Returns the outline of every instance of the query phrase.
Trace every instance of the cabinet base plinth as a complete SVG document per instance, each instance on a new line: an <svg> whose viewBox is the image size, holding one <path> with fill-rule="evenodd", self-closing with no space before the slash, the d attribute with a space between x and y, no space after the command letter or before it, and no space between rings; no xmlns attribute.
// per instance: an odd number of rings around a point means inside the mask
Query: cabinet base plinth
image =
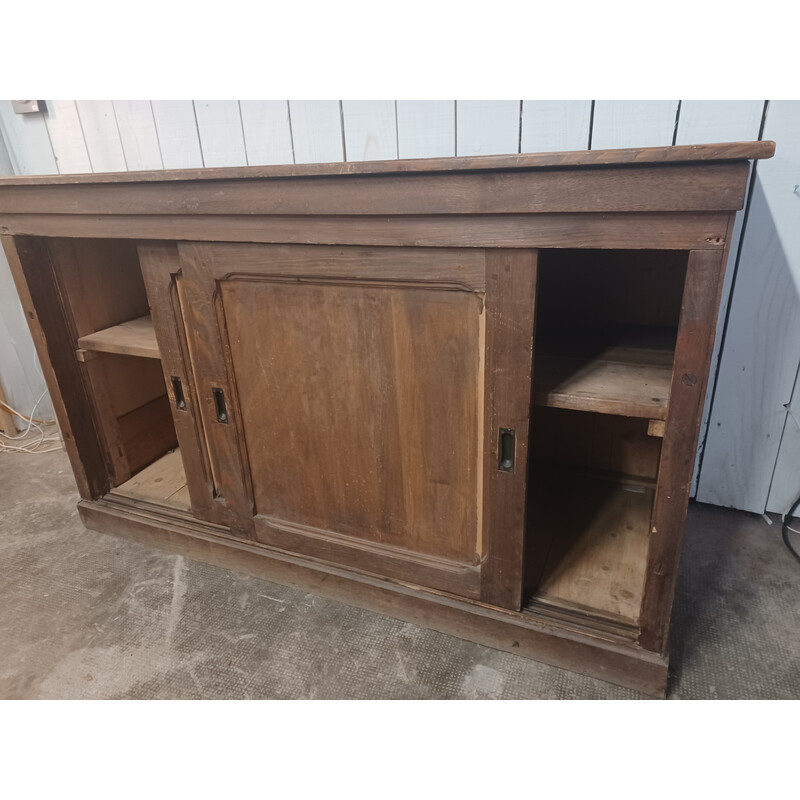
<svg viewBox="0 0 800 800"><path fill-rule="evenodd" d="M356 572L227 536L222 528L165 512L121 504L109 498L93 501L80 501L78 507L83 523L92 530L128 538L193 559L303 590L490 647L629 688L656 697L665 697L669 665L665 657L642 649L633 642L618 640L603 632L591 633L585 625L582 630L539 618L531 612L517 613L489 607L473 601Z"/></svg>

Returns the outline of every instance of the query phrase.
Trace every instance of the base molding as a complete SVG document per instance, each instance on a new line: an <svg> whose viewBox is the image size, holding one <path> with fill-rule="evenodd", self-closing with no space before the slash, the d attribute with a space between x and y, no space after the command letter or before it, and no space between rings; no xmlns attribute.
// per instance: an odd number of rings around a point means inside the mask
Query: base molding
<svg viewBox="0 0 800 800"><path fill-rule="evenodd" d="M181 516L166 516L152 509L137 508L106 499L93 501L81 500L77 506L82 520L88 529L128 538L196 560L286 585L497 649L629 688L656 697L665 697L669 665L665 657L642 649L633 642L567 626L526 613L505 611L438 592L371 576L225 535L225 529Z"/></svg>

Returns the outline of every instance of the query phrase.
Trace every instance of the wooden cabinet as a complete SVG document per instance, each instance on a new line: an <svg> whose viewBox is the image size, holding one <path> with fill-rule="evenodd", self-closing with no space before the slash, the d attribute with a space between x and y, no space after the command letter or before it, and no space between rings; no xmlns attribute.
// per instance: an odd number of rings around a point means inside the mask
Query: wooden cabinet
<svg viewBox="0 0 800 800"><path fill-rule="evenodd" d="M733 213L743 205L749 158L770 156L771 142L551 155L0 180L0 216L3 238L56 405L82 498L79 508L88 527L132 536L524 655L659 694L666 686L669 623L684 519Z"/></svg>

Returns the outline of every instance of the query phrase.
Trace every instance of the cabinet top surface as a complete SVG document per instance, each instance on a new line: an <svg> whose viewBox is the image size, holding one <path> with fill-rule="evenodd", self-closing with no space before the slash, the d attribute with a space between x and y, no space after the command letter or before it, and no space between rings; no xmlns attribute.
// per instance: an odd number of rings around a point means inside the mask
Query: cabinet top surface
<svg viewBox="0 0 800 800"><path fill-rule="evenodd" d="M80 174L17 176L0 177L0 186L25 185L65 185L95 183L128 183L207 180L263 179L295 177L424 173L525 170L603 166L647 165L736 161L771 157L776 149L773 141L746 142L620 149L487 156L281 165Z"/></svg>

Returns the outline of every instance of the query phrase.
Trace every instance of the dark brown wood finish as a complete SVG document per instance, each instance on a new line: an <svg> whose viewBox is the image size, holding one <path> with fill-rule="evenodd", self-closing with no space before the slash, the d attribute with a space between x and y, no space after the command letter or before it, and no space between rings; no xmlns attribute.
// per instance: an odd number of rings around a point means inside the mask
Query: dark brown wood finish
<svg viewBox="0 0 800 800"><path fill-rule="evenodd" d="M36 238L2 236L2 242L33 339L80 494L86 501L95 498L108 490L110 465L106 459L93 414L93 405L85 379L75 355L74 343L46 243Z"/></svg>
<svg viewBox="0 0 800 800"><path fill-rule="evenodd" d="M522 604L524 560L525 509L534 325L535 290L537 273L537 253L533 251L487 251L486 298L486 381L484 447L489 456L484 461L484 481L483 512L486 561L482 571L481 600L492 605L518 610ZM500 429L514 431L514 467L505 471L499 468Z"/></svg>
<svg viewBox="0 0 800 800"><path fill-rule="evenodd" d="M254 497L242 508L255 517L256 537L267 544L469 596L481 592L502 605L521 606L521 562L512 570L509 554L522 546L526 422L529 403L535 257L525 252L492 253L488 269L483 251L410 248L340 248L218 244L181 246L185 277L203 270L202 284L216 296L219 331L207 330L195 349L225 364L226 381L215 381L231 401L230 437L243 445L239 452L217 450L221 471L229 472L246 462ZM498 424L516 428L520 471L495 481ZM484 566L484 588L479 590L479 565L493 535L499 538ZM494 493L505 506L502 512L483 517ZM486 295L487 331L484 335L484 291ZM496 365L484 368L496 349Z"/></svg>
<svg viewBox="0 0 800 800"><path fill-rule="evenodd" d="M0 228L82 494L81 515L89 527L132 536L497 647L653 693L664 693L670 613L723 273L736 209L742 206L750 158L771 156L773 142L472 158L0 179ZM180 381L183 409L171 379Z"/></svg>
<svg viewBox="0 0 800 800"><path fill-rule="evenodd" d="M173 421L180 446L186 481L193 510L197 516L221 524L229 523L234 519L222 500L215 498L215 489L195 384L194 374L188 348L184 319L178 294L178 281L182 280L180 260L177 245L173 243L149 242L140 244L138 250L141 267L148 294L164 379L169 397ZM179 407L175 392L176 380L182 392L183 407Z"/></svg>
<svg viewBox="0 0 800 800"><path fill-rule="evenodd" d="M721 250L726 241L728 214L715 212L673 213L594 214L476 215L470 217L405 215L396 217L332 216L281 217L234 215L157 216L153 214L92 216L61 214L0 214L0 233L16 235L106 237L141 239L386 246L566 248L656 248L674 250L704 249Z"/></svg>
<svg viewBox="0 0 800 800"><path fill-rule="evenodd" d="M107 184L0 187L0 213L42 213L88 215L141 214L230 214L245 213L260 215L379 215L410 214L421 215L529 213L696 212L740 209L744 201L744 183L750 171L745 161L708 165L701 173L690 166L599 168L582 171L547 170L527 172L463 173L440 175L362 176L185 183L133 184L123 187ZM652 192L653 181L658 181L659 192Z"/></svg>
<svg viewBox="0 0 800 800"><path fill-rule="evenodd" d="M213 180L334 175L394 174L413 172L449 172L542 169L557 167L590 167L608 165L670 164L684 162L744 161L749 159L770 158L776 149L773 140L674 146L568 151L547 153L351 162L274 165L266 166L81 174L18 176L0 177L0 186L31 185L68 185L81 184L161 182L196 180Z"/></svg>
<svg viewBox="0 0 800 800"><path fill-rule="evenodd" d="M713 345L727 253L718 254L692 251L689 256L676 348L668 415L666 421L652 521L640 626L640 645L657 653L666 653L684 523L687 509ZM731 228L735 220L731 214Z"/></svg>

